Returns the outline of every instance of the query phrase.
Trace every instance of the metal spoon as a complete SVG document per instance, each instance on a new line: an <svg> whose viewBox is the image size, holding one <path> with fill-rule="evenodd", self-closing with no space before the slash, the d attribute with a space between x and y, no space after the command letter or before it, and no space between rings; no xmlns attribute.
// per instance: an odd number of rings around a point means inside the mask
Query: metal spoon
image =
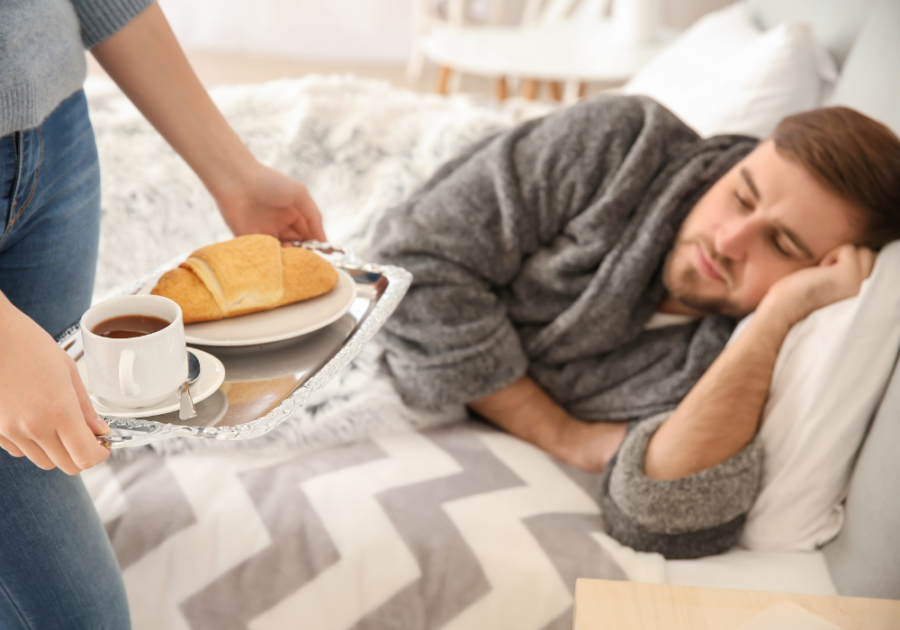
<svg viewBox="0 0 900 630"><path fill-rule="evenodd" d="M184 420L191 419L198 416L190 393L189 386L195 382L199 378L200 372L200 364L196 355L187 349L188 359L188 375L187 379L181 386L181 398L180 402L179 419ZM113 435L97 436L97 440L100 445L110 450L114 442L120 442L124 441L122 437Z"/></svg>
<svg viewBox="0 0 900 630"><path fill-rule="evenodd" d="M181 385L181 394L179 416L179 420L186 420L194 418L198 415L191 396L189 386L195 382L199 378L200 372L200 364L196 355L188 349L188 371L187 380Z"/></svg>

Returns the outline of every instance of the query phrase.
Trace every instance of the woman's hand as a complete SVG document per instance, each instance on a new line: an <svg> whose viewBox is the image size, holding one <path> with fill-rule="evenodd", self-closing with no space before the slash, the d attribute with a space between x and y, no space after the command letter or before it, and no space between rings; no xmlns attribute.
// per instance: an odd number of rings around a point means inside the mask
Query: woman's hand
<svg viewBox="0 0 900 630"><path fill-rule="evenodd" d="M11 304L0 293L0 345L0 447L15 457L27 456L38 467L47 470L57 467L72 476L104 461L110 452L97 442L96 436L109 434L109 428L95 413L74 362L43 329Z"/></svg>
<svg viewBox="0 0 900 630"><path fill-rule="evenodd" d="M280 172L254 161L253 165L242 174L239 180L216 191L216 200L227 225L236 236L251 234L268 234L284 242L298 240L326 240L320 212L305 185Z"/></svg>

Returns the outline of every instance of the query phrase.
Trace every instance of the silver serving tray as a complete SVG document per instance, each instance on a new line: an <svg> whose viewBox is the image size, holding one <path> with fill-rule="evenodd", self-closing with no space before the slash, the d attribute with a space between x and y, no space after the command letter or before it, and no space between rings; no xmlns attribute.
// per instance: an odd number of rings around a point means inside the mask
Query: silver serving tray
<svg viewBox="0 0 900 630"><path fill-rule="evenodd" d="M412 275L402 268L357 261L355 257L322 243L306 242L298 245L317 251L331 263L351 275L357 286L357 295L347 314L328 326L297 338L266 344L236 347L204 346L189 344L216 356L225 366L225 381L219 390L209 398L197 404L198 417L185 421L179 420L177 411L144 419L129 419L112 416L102 416L112 429L108 440L112 448L139 446L170 437L186 437L225 440L247 440L263 435L282 423L296 408L305 404L360 352L362 346L372 338L393 312L409 288ZM57 341L76 362L83 360L83 347L78 324L66 330ZM135 294L183 261L187 256L180 256L143 277L123 290L118 295Z"/></svg>

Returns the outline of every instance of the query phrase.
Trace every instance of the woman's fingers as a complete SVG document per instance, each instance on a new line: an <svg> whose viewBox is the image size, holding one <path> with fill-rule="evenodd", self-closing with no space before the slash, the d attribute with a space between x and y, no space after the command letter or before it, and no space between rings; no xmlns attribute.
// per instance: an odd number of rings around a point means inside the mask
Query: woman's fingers
<svg viewBox="0 0 900 630"><path fill-rule="evenodd" d="M67 405L72 415L67 421L57 424L56 441L65 449L66 454L77 468L73 474L92 467L104 461L109 455L109 451L97 443L97 436L109 433L109 427L97 417L73 361L69 366L72 385L70 395L74 404ZM65 472L70 471L60 466Z"/></svg>
<svg viewBox="0 0 900 630"><path fill-rule="evenodd" d="M59 434L54 434L44 439L38 444L53 464L68 475L77 475L82 471L82 467L76 462L73 454L67 446L62 440Z"/></svg>
<svg viewBox="0 0 900 630"><path fill-rule="evenodd" d="M239 186L229 188L215 197L225 221L237 236L249 234L267 234L274 235L283 241L316 239L322 241L326 240L321 214L315 201L304 184L285 174L257 162L243 177Z"/></svg>
<svg viewBox="0 0 900 630"><path fill-rule="evenodd" d="M308 215L304 214L302 229L304 233L309 235L308 237L325 243L327 240L324 230L321 216L317 209L314 214Z"/></svg>
<svg viewBox="0 0 900 630"><path fill-rule="evenodd" d="M305 241L309 239L309 235L305 230L297 229L292 226L288 226L279 236L280 240L289 244L295 241Z"/></svg>
<svg viewBox="0 0 900 630"><path fill-rule="evenodd" d="M72 382L73 388L66 392L58 392L61 400L53 407L56 417L44 417L40 423L30 423L10 436L0 436L0 447L15 457L25 456L41 469L50 470L55 467L70 475L75 475L104 461L110 455L109 450L97 443L97 435L109 434L109 428L95 413L82 383L79 379Z"/></svg>
<svg viewBox="0 0 900 630"><path fill-rule="evenodd" d="M317 205L304 184L297 182L294 197L294 204L302 216L303 223L302 228L302 232L308 235L307 238L313 238L322 242L326 242L326 237L324 232L321 213Z"/></svg>
<svg viewBox="0 0 900 630"><path fill-rule="evenodd" d="M46 414L39 417L40 421L21 422L13 431L7 431L4 437L40 468L48 470L58 466L65 472L69 474L76 474L80 471L57 436L57 428L71 410L66 407L65 394L61 403L46 409Z"/></svg>
<svg viewBox="0 0 900 630"><path fill-rule="evenodd" d="M54 462L50 459L43 449L33 440L23 439L18 442L17 445L23 453L30 461L43 470L52 470L55 466Z"/></svg>
<svg viewBox="0 0 900 630"><path fill-rule="evenodd" d="M26 456L42 469L50 469L58 465L65 473L74 474L105 459L109 452L98 444L94 431L105 432L92 408L74 363L48 334L32 320L10 305L0 310L0 327L3 331L3 347L0 353L0 402L0 445L13 454Z"/></svg>
<svg viewBox="0 0 900 630"><path fill-rule="evenodd" d="M109 426L99 417L94 409L89 396L73 361L69 366L69 370L72 381L73 388L85 421L89 429L94 436L107 435L110 433Z"/></svg>
<svg viewBox="0 0 900 630"><path fill-rule="evenodd" d="M309 224L306 217L298 211L292 214L292 222L286 225L282 233L282 240L307 240L316 238L310 230Z"/></svg>
<svg viewBox="0 0 900 630"><path fill-rule="evenodd" d="M69 474L77 474L102 462L109 456L110 452L98 443L96 435L90 431L83 422L80 427L68 425L57 434L55 443L65 452L65 456L55 450L50 454L59 467ZM67 465L71 461L71 466L67 468L58 463L57 456L61 462L68 458Z"/></svg>
<svg viewBox="0 0 900 630"><path fill-rule="evenodd" d="M13 443L0 435L0 447L12 456L15 457L23 457L24 453Z"/></svg>

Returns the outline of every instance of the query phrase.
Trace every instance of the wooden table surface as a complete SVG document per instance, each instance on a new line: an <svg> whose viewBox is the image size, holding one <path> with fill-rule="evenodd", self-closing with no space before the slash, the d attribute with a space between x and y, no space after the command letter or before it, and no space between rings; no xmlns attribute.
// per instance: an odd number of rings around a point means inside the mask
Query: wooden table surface
<svg viewBox="0 0 900 630"><path fill-rule="evenodd" d="M574 630L737 630L769 607L784 602L792 602L845 630L900 630L900 601L849 597L840 597L637 583L632 582L579 579L576 586Z"/></svg>

